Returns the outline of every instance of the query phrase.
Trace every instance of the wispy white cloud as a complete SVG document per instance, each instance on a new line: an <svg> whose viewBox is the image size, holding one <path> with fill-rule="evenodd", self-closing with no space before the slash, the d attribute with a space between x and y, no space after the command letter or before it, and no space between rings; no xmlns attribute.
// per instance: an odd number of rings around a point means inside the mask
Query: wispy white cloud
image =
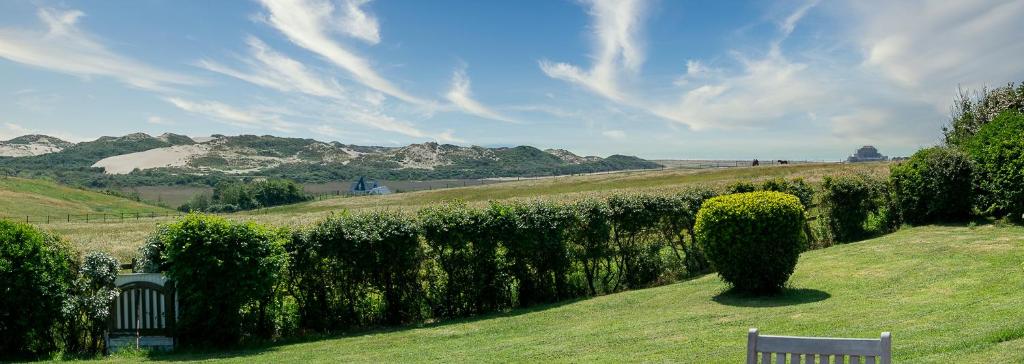
<svg viewBox="0 0 1024 364"><path fill-rule="evenodd" d="M299 61L271 49L268 45L253 37L247 39L252 59L242 60L249 68L244 71L232 68L210 60L201 60L198 65L209 70L227 75L257 85L285 93L300 101L296 104L282 106L277 110L277 114L291 114L294 119L316 117L316 125L307 128L321 135L333 135L328 128L333 126L322 123L327 119L335 123L354 123L380 130L397 133L416 138L431 138L431 134L416 128L413 124L388 115L382 110L384 97L380 92L370 89L360 95L351 95L334 79L327 75L315 73ZM213 110L226 110L224 105L208 108L208 115L223 119L225 115L215 116L224 113ZM239 113L229 113L234 121L241 119ZM303 95L315 97L318 99L300 97ZM286 104L279 99L278 104Z"/></svg>
<svg viewBox="0 0 1024 364"><path fill-rule="evenodd" d="M19 124L9 122L5 122L0 130L0 140L6 140L14 138L20 136L28 134L32 134L33 131Z"/></svg>
<svg viewBox="0 0 1024 364"><path fill-rule="evenodd" d="M155 115L150 115L152 116L147 117L146 122L153 125L171 125L175 124L171 121Z"/></svg>
<svg viewBox="0 0 1024 364"><path fill-rule="evenodd" d="M684 124L694 129L747 127L754 126L796 113L805 113L827 94L828 83L822 83L806 64L793 62L778 54L770 54L764 58L751 60L736 54L737 61L742 65L742 72L722 75L685 91L678 101L652 107L651 111L658 115Z"/></svg>
<svg viewBox="0 0 1024 364"><path fill-rule="evenodd" d="M43 92L32 89L23 89L13 93L13 99L15 104L23 108L34 112L47 113L54 111L59 104L62 98L59 94L48 92Z"/></svg>
<svg viewBox="0 0 1024 364"><path fill-rule="evenodd" d="M489 119L514 123L518 122L486 106L472 98L471 89L471 82L465 70L464 66L457 68L453 74L450 88L446 97L451 103L460 109L470 114Z"/></svg>
<svg viewBox="0 0 1024 364"><path fill-rule="evenodd" d="M193 101L175 97L168 97L164 99L179 109L195 114L201 115L213 120L224 122L230 125L247 128L271 130L288 133L293 132L296 124L282 120L282 115L271 108L261 107L255 107L243 109L216 101Z"/></svg>
<svg viewBox="0 0 1024 364"><path fill-rule="evenodd" d="M285 92L301 92L309 95L339 99L345 99L345 92L342 86L334 79L325 75L315 74L305 67L302 63L275 51L262 41L254 37L249 37L245 40L249 47L250 57L241 59L248 66L248 70L243 71L232 68L210 60L201 60L197 63L202 68L246 81L261 86Z"/></svg>
<svg viewBox="0 0 1024 364"><path fill-rule="evenodd" d="M620 140L625 139L627 136L624 130L606 130L601 132L601 134L608 138Z"/></svg>
<svg viewBox="0 0 1024 364"><path fill-rule="evenodd" d="M67 133L67 132L55 130L43 130L30 127L26 127L19 123L11 122L3 122L0 126L0 141L5 141L20 136L32 134L42 134L58 138L66 141L75 142L79 142L89 140L89 138Z"/></svg>
<svg viewBox="0 0 1024 364"><path fill-rule="evenodd" d="M577 84L611 100L623 101L626 96L619 88L618 79L623 70L637 73L644 62L644 52L641 39L639 35L647 6L645 0L590 0L586 2L589 7L588 11L593 19L593 31L595 54L592 55L594 62L589 70L584 70L577 66L566 63L542 60L538 63L543 72L550 77Z"/></svg>
<svg viewBox="0 0 1024 364"><path fill-rule="evenodd" d="M341 19L338 23L341 31L350 36L364 41L370 44L376 44L380 42L380 32L378 22L376 18L362 9L362 6L370 2L372 0L346 0L343 7Z"/></svg>
<svg viewBox="0 0 1024 364"><path fill-rule="evenodd" d="M352 52L331 37L332 32L339 32L335 24L339 24L334 5L330 2L323 0L260 0L267 12L265 21L286 36L290 41L303 48L320 55L333 64L347 71L361 84L407 102L419 105L430 106L431 102L414 96L401 89L383 77L373 68L368 60Z"/></svg>
<svg viewBox="0 0 1024 364"><path fill-rule="evenodd" d="M110 50L95 37L79 28L78 21L86 15L77 9L64 11L50 8L38 9L37 17L47 26L44 31L34 31L15 29L0 29L0 57L19 63L83 77L101 76L116 79L131 86L149 90L168 91L175 86L202 84L201 80L190 76L157 68Z"/></svg>
<svg viewBox="0 0 1024 364"><path fill-rule="evenodd" d="M851 35L863 51L863 66L870 71L879 72L902 87L941 110L947 109L958 84L967 88L977 88L986 85L998 85L1024 75L1024 63L1010 60L1024 59L1024 6L1024 2L1011 0L999 1L964 0L960 1L849 1L848 5L857 24L851 30Z"/></svg>

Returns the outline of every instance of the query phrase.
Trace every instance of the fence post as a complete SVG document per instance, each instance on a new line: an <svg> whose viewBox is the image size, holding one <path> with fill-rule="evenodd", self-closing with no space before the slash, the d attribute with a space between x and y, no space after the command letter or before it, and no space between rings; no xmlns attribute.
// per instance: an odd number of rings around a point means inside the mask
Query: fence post
<svg viewBox="0 0 1024 364"><path fill-rule="evenodd" d="M70 223L71 221L71 214L68 214L67 217L67 222Z"/></svg>
<svg viewBox="0 0 1024 364"><path fill-rule="evenodd" d="M85 215L85 220L88 224L89 220L89 215L87 212Z"/></svg>

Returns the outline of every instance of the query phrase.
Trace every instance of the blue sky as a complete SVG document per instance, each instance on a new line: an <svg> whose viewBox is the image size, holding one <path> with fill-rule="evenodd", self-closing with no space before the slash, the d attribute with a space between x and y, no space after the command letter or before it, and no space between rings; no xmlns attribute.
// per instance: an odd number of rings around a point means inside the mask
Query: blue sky
<svg viewBox="0 0 1024 364"><path fill-rule="evenodd" d="M77 141L141 131L153 134L172 132L198 136L214 134L269 134L368 145L397 145L427 141L486 146L531 145L593 155L626 154L650 158L794 159L839 160L862 144L873 144L889 155L904 155L937 142L957 87L971 89L1024 79L1024 1L684 1L650 0L524 1L271 0L253 1L38 1L0 1L0 140L27 133L43 133Z"/></svg>

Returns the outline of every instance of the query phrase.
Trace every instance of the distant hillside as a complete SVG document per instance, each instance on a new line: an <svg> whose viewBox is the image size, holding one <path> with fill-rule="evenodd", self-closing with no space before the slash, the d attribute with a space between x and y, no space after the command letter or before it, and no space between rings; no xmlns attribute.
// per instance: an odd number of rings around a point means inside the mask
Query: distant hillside
<svg viewBox="0 0 1024 364"><path fill-rule="evenodd" d="M429 142L401 147L359 146L310 139L247 135L235 136L216 135L197 141L184 135L166 134L156 137L137 133L121 137L103 137L94 141L65 145L48 153L0 158L0 170L10 175L29 176L48 176L62 181L96 187L115 185L208 184L214 180L231 176L251 176L284 177L304 182L324 182L351 179L362 174L380 179L405 180L460 178L520 177L585 173L632 169L661 168L659 164L630 156L614 155L607 158L592 156L579 156L562 149L541 150L528 146L501 148L467 147Z"/></svg>
<svg viewBox="0 0 1024 364"><path fill-rule="evenodd" d="M0 181L0 216L19 218L29 215L35 222L42 216L50 215L57 219L60 215L73 214L100 213L139 212L168 212L169 210L120 197L97 192L74 188L47 181L29 179L2 177Z"/></svg>
<svg viewBox="0 0 1024 364"><path fill-rule="evenodd" d="M26 135L5 141L0 141L0 157L21 157L41 155L51 153L58 152L74 144L60 139L43 135Z"/></svg>

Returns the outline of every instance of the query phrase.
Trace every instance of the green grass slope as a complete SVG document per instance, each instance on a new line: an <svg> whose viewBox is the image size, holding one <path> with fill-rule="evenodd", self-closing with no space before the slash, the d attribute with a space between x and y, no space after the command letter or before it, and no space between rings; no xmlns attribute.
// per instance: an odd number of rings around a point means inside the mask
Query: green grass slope
<svg viewBox="0 0 1024 364"><path fill-rule="evenodd" d="M0 179L0 216L4 216L23 219L27 215L31 215L33 221L37 221L42 216L50 215L56 218L69 214L137 212L167 212L167 209L134 201L119 197L91 191L74 188L43 180L4 177Z"/></svg>
<svg viewBox="0 0 1024 364"><path fill-rule="evenodd" d="M481 318L407 328L363 333L316 341L213 354L175 354L146 357L114 357L110 361L164 360L175 361L208 360L244 363L319 362L640 362L738 363L743 361L747 328L758 327L764 334L875 338L882 331L892 331L895 362L938 363L1024 362L1024 242L1024 227L956 227L935 226L905 229L882 238L803 253L787 294L774 298L746 298L722 293L727 287L713 274L687 282Z"/></svg>

